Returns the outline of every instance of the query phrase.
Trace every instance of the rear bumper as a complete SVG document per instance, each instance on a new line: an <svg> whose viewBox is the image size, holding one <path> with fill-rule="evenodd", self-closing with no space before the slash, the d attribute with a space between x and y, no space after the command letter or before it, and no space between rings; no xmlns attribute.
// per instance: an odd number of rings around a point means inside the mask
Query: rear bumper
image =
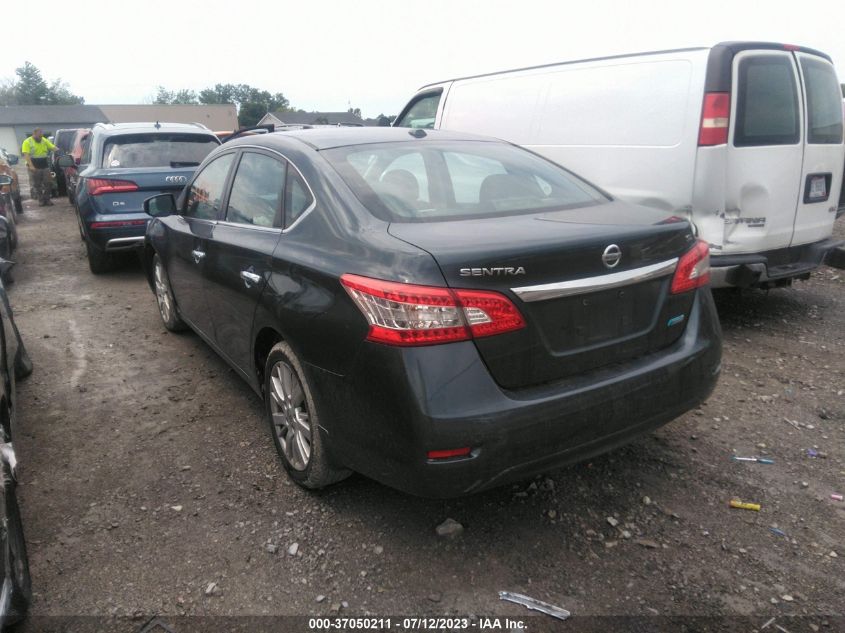
<svg viewBox="0 0 845 633"><path fill-rule="evenodd" d="M142 247L146 230L146 225L108 228L91 228L91 222L86 222L85 231L89 242L95 247L107 252L129 251ZM93 222L101 222L115 220L113 216L96 216ZM138 216L127 219L137 220L149 218L145 216ZM118 220L126 219L121 216Z"/></svg>
<svg viewBox="0 0 845 633"><path fill-rule="evenodd" d="M702 402L716 385L721 363L721 333L709 289L697 291L684 335L668 349L621 365L518 392L502 390L493 380L472 342L417 348L396 348L366 343L345 378L309 366L321 423L335 461L395 488L427 497L451 497L472 493L580 461L612 449L666 423ZM427 451L468 447L473 448L470 457L434 462L426 459Z"/></svg>
<svg viewBox="0 0 845 633"><path fill-rule="evenodd" d="M754 254L724 255L711 255L711 286L715 288L736 287L771 287L788 283L793 279L806 277L815 269L824 263L832 261L836 250L845 245L845 241L830 238L818 242Z"/></svg>

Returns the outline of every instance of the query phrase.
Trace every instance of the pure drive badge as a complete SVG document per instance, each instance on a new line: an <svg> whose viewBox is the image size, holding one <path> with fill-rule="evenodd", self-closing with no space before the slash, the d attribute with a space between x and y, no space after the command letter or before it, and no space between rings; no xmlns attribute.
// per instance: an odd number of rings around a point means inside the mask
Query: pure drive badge
<svg viewBox="0 0 845 633"><path fill-rule="evenodd" d="M473 276L509 276L524 275L525 271L524 267L493 267L471 268L460 268L460 276L464 277Z"/></svg>

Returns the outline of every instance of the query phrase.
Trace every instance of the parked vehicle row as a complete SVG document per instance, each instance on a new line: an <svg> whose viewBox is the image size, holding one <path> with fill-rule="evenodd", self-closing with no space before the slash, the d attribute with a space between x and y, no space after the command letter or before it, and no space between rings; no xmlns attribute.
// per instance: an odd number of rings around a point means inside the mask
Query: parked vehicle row
<svg viewBox="0 0 845 633"><path fill-rule="evenodd" d="M831 60L814 49L759 43L727 43L712 47L592 60L454 80L424 88L406 107L393 129L290 129L249 137L172 124L95 125L83 142L75 191L81 233L93 273L108 270L110 252L143 247L144 264L166 328L196 330L264 399L269 428L284 466L295 482L319 489L355 471L403 490L434 497L470 493L598 454L675 418L708 397L720 373L721 335L709 286L785 286L823 263L842 263L842 242L831 238L845 167L842 108ZM618 198L558 165L583 169ZM516 145L466 133L474 130L510 140ZM58 164L72 170L78 162L65 155ZM597 87L605 85L616 91L612 100Z"/></svg>
<svg viewBox="0 0 845 633"><path fill-rule="evenodd" d="M0 257L0 628L18 621L25 615L31 598L31 582L21 516L16 496L17 462L14 444L17 428L18 401L16 395L16 382L32 373L32 365L15 322L12 309L3 281L13 264ZM9 186L12 178L0 173L0 186Z"/></svg>
<svg viewBox="0 0 845 633"><path fill-rule="evenodd" d="M522 145L593 180L621 199L681 215L693 222L700 237L708 242L712 259L714 287L781 286L806 277L820 264L842 262L842 241L832 238L833 221L845 210L845 196L842 94L830 56L809 48L761 42L727 42L715 46L577 61L450 80L423 87L398 116L396 126L464 131L494 136Z"/></svg>

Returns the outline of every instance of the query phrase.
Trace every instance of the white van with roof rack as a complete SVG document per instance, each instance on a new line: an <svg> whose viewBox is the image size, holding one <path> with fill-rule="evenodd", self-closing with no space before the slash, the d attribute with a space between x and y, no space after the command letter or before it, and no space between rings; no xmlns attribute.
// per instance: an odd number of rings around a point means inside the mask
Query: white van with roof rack
<svg viewBox="0 0 845 633"><path fill-rule="evenodd" d="M833 222L845 209L843 114L841 87L829 56L813 49L773 43L729 42L706 48L692 48L567 62L445 81L422 87L398 116L394 126L455 130L494 136L528 148L598 184L615 196L635 203L676 213L691 220L710 246L713 287L776 287L804 277L822 263L843 267L843 242L832 239Z"/></svg>

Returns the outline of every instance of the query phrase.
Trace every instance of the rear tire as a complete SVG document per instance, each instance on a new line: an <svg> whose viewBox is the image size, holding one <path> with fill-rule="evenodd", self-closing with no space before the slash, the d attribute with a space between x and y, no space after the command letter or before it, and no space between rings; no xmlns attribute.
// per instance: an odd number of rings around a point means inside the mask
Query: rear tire
<svg viewBox="0 0 845 633"><path fill-rule="evenodd" d="M88 242L86 241L86 248L89 266L90 269L93 274L102 274L111 270L112 266L112 261L110 256L103 251L93 246Z"/></svg>
<svg viewBox="0 0 845 633"><path fill-rule="evenodd" d="M275 446L285 469L293 481L307 489L320 489L349 477L352 471L335 466L330 461L325 443L325 438L320 432L319 419L312 392L299 360L287 343L279 342L271 349L265 365L264 382L265 411Z"/></svg>
<svg viewBox="0 0 845 633"><path fill-rule="evenodd" d="M178 313L175 300L166 271L158 254L155 254L153 260L153 277L155 292L161 318L166 329L172 332L177 332L186 330L187 326Z"/></svg>

